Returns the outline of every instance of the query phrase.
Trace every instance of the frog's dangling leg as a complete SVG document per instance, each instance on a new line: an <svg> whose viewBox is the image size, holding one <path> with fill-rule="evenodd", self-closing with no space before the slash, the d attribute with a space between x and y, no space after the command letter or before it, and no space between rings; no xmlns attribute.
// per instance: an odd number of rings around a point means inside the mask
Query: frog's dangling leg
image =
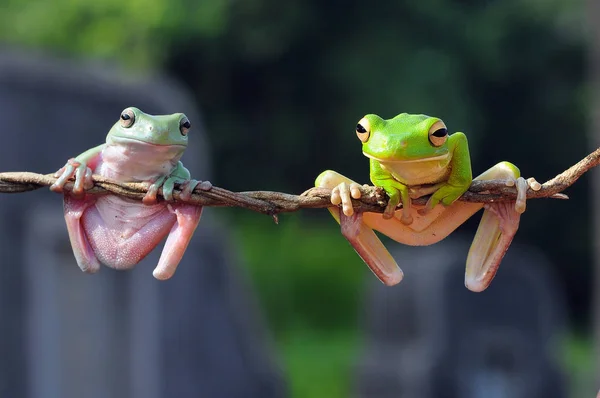
<svg viewBox="0 0 600 398"><path fill-rule="evenodd" d="M64 197L64 214L69 237L73 252L78 265L82 271L89 273L96 273L100 268L100 263L93 250L85 233L82 223L82 217L86 209L94 205L95 201L93 197L87 196L82 199L77 199L67 193Z"/></svg>
<svg viewBox="0 0 600 398"><path fill-rule="evenodd" d="M351 216L346 216L343 212L339 212L339 209L335 209L339 214L339 218L342 234L350 243L361 258L368 266L378 279L386 285L391 286L398 284L403 278L403 272L399 267L394 259L373 230L366 225L363 221L362 213L355 213Z"/></svg>
<svg viewBox="0 0 600 398"><path fill-rule="evenodd" d="M371 228L364 223L362 213L354 213L353 208L344 201L343 208L333 207L328 208L335 220L340 224L342 234L350 243L358 254L377 277L386 285L391 286L400 282L403 277L403 273L392 256ZM331 202L336 205L342 203L342 196L350 196L356 199L360 198L359 184L336 172L329 170L320 174L315 183L316 187L324 187L332 189Z"/></svg>
<svg viewBox="0 0 600 398"><path fill-rule="evenodd" d="M156 279L163 280L171 278L175 272L196 229L200 220L202 211L202 207L198 206L175 203L168 205L169 211L176 215L177 219L170 232L167 239L157 266L153 271L153 275Z"/></svg>
<svg viewBox="0 0 600 398"><path fill-rule="evenodd" d="M502 162L477 177L476 180L501 179L507 179L507 186L516 184L518 193L516 201L488 203L484 207L484 212L467 257L465 277L465 285L470 291L481 292L487 288L496 274L498 268L518 229L521 215L525 210L526 191L530 187L535 190L539 190L541 186L533 179L526 180L520 176L519 168L508 162Z"/></svg>

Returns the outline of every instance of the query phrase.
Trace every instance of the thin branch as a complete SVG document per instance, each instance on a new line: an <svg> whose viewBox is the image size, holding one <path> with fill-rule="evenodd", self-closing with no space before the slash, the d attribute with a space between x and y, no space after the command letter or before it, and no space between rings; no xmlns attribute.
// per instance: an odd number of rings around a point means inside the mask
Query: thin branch
<svg viewBox="0 0 600 398"><path fill-rule="evenodd" d="M312 188L301 195L294 195L280 192L262 191L234 192L214 186L206 192L197 187L190 199L185 201L180 198L180 191L177 186L173 195L175 200L195 205L214 207L239 207L275 217L280 213L293 212L306 208L324 208L332 206L330 200L331 190L324 188ZM527 199L542 198L569 199L566 195L559 193L573 184L586 172L600 163L600 148L599 148L565 171L543 184L540 190L527 189ZM468 191L459 198L460 201L485 203L512 200L516 199L516 188L507 186L505 180L487 180L485 181L473 181ZM0 172L0 193L20 193L34 190L52 185L57 179L51 174L45 175L28 172ZM94 174L94 187L86 191L87 194L96 195L114 194L135 200L141 201L147 191L147 183L122 183ZM361 190L363 194L360 200L353 200L354 208L358 211L363 211L383 213L388 199L382 189L371 186L362 186ZM426 204L427 196L413 200L414 204ZM64 186L64 191L68 192L72 191L73 183L69 182ZM162 190L157 194L162 200Z"/></svg>

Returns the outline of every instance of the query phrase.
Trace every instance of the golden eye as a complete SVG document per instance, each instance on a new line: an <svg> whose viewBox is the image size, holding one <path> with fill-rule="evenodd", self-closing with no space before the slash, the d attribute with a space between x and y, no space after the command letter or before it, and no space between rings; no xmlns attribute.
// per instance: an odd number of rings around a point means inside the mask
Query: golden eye
<svg viewBox="0 0 600 398"><path fill-rule="evenodd" d="M185 136L187 135L190 128L191 128L191 124L188 118L184 116L181 120L180 123L180 131L183 136Z"/></svg>
<svg viewBox="0 0 600 398"><path fill-rule="evenodd" d="M130 108L124 110L121 114L120 119L120 123L122 127L127 128L131 127L134 123L135 119L135 113Z"/></svg>
<svg viewBox="0 0 600 398"><path fill-rule="evenodd" d="M362 118L359 122L356 127L356 133L360 141L364 143L368 141L370 135L371 129L370 123L367 118Z"/></svg>
<svg viewBox="0 0 600 398"><path fill-rule="evenodd" d="M448 138L448 134L447 129L445 125L442 121L438 121L432 125L429 130L429 139L432 145L438 147L444 144Z"/></svg>

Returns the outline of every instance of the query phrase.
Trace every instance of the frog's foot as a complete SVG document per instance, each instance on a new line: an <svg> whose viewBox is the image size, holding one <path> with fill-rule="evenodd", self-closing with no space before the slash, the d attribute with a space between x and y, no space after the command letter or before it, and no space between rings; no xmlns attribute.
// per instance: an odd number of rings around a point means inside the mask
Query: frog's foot
<svg viewBox="0 0 600 398"><path fill-rule="evenodd" d="M506 180L506 186L516 186L517 192L517 197L515 203L515 211L521 214L525 212L526 208L526 199L527 189L530 188L535 191L539 191L541 188L541 184L537 182L535 178L531 177L526 180L522 177L518 177L517 179L510 178Z"/></svg>
<svg viewBox="0 0 600 398"><path fill-rule="evenodd" d="M468 255L465 276L465 284L468 289L475 292L481 292L488 287L496 274L500 264L518 229L521 215L526 209L526 193L528 188L539 190L541 186L533 177L528 180L519 177L515 179L507 179L507 185L516 185L517 191L516 201L496 202L484 205L484 212Z"/></svg>
<svg viewBox="0 0 600 398"><path fill-rule="evenodd" d="M148 183L148 188L147 192L141 201L146 205L152 205L157 203L158 199L157 197L158 191L163 185L169 176L160 176L153 180Z"/></svg>
<svg viewBox="0 0 600 398"><path fill-rule="evenodd" d="M394 259L372 229L367 226L363 221L363 217L362 213L358 213L348 216L340 211L340 222L342 234L350 243L358 254L368 266L378 279L382 281L385 285L391 286L399 283L403 277L403 273Z"/></svg>
<svg viewBox="0 0 600 398"><path fill-rule="evenodd" d="M388 179L381 180L373 180L374 185L383 188L389 198L387 206L383 213L383 219L388 220L395 216L398 204L402 202L402 212L400 218L401 223L405 225L409 225L413 223L413 218L411 214L412 201L411 200L409 187L397 181Z"/></svg>
<svg viewBox="0 0 600 398"><path fill-rule="evenodd" d="M337 206L341 204L343 214L347 216L352 216L354 212L352 201L352 199L360 199L361 195L360 187L361 187L358 183L352 182L348 183L342 182L333 188L330 199L332 204Z"/></svg>
<svg viewBox="0 0 600 398"><path fill-rule="evenodd" d="M430 195L437 191L444 183L438 183L436 184L431 184L416 186L409 187L409 197L412 199L417 199L424 196Z"/></svg>
<svg viewBox="0 0 600 398"><path fill-rule="evenodd" d="M100 263L89 241L81 222L85 211L95 203L95 199L88 197L84 199L78 199L69 195L65 195L64 200L64 214L70 241L75 258L81 270L88 273L94 273L98 271L100 267Z"/></svg>
<svg viewBox="0 0 600 398"><path fill-rule="evenodd" d="M50 190L57 192L62 192L65 184L72 178L75 177L75 181L72 192L73 196L81 196L84 191L93 187L92 172L85 162L80 162L73 158L68 160L67 164L54 173L54 175L57 179L55 183L50 186Z"/></svg>
<svg viewBox="0 0 600 398"><path fill-rule="evenodd" d="M197 187L204 191L208 191L212 188L212 184L208 181L199 181L193 179L185 181L181 184L181 189L180 198L185 201L190 200L193 191Z"/></svg>
<svg viewBox="0 0 600 398"><path fill-rule="evenodd" d="M432 209L440 203L445 206L449 206L453 203L469 189L470 183L462 185L453 185L449 183L443 183L431 196L428 200L424 208L420 209L419 212L420 215L425 215L429 213Z"/></svg>

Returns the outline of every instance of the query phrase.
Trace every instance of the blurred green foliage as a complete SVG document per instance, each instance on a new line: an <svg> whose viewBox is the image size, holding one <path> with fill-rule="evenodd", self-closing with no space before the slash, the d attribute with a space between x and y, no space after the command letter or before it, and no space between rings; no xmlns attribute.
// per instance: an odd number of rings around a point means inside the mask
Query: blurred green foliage
<svg viewBox="0 0 600 398"><path fill-rule="evenodd" d="M469 137L475 175L503 159L517 163L524 175L546 180L587 154L587 128L582 1L542 0L442 0L361 2L357 1L273 0L216 1L210 0L93 0L4 0L0 6L0 40L10 44L111 61L148 73L165 70L182 81L199 103L208 129L215 167L214 183L235 190L262 189L301 192L312 185L315 177L324 169L334 169L365 183L368 179L368 164L354 135L354 124L367 112L390 118L401 112L425 113L442 117L451 130L464 131ZM357 336L354 332L367 270L342 237L326 211L289 217L277 228L266 218L237 215L232 221L269 318L293 375L292 384L296 397L347 396L340 367L330 368L318 362L322 351L331 355L331 363L348 365ZM538 244L552 258L569 293L570 307L576 320L583 322L589 313L591 244L587 180L584 176L568 193L575 199L567 202L535 201L524 216L517 239L522 243ZM552 215L562 213L560 222Z"/></svg>
<svg viewBox="0 0 600 398"><path fill-rule="evenodd" d="M240 212L229 224L236 226L234 232L241 247L242 256L248 263L266 309L273 330L283 336L288 329L303 328L318 330L348 330L356 327L357 309L362 299L365 277L369 273L368 269L339 232L339 227L333 219L326 219L321 222L311 222L297 215L282 216L281 224L276 226L269 217L258 215L249 215Z"/></svg>
<svg viewBox="0 0 600 398"><path fill-rule="evenodd" d="M270 218L260 215L249 215L238 210L229 221L230 225L235 225L234 238L241 246L241 251L257 289L289 378L291 396L300 398L347 397L351 395L352 373L357 362L360 348L360 330L359 307L363 300L365 279L370 272L339 232L339 228L336 223L328 219L323 222L312 222L296 215L283 215L279 226L275 226Z"/></svg>

